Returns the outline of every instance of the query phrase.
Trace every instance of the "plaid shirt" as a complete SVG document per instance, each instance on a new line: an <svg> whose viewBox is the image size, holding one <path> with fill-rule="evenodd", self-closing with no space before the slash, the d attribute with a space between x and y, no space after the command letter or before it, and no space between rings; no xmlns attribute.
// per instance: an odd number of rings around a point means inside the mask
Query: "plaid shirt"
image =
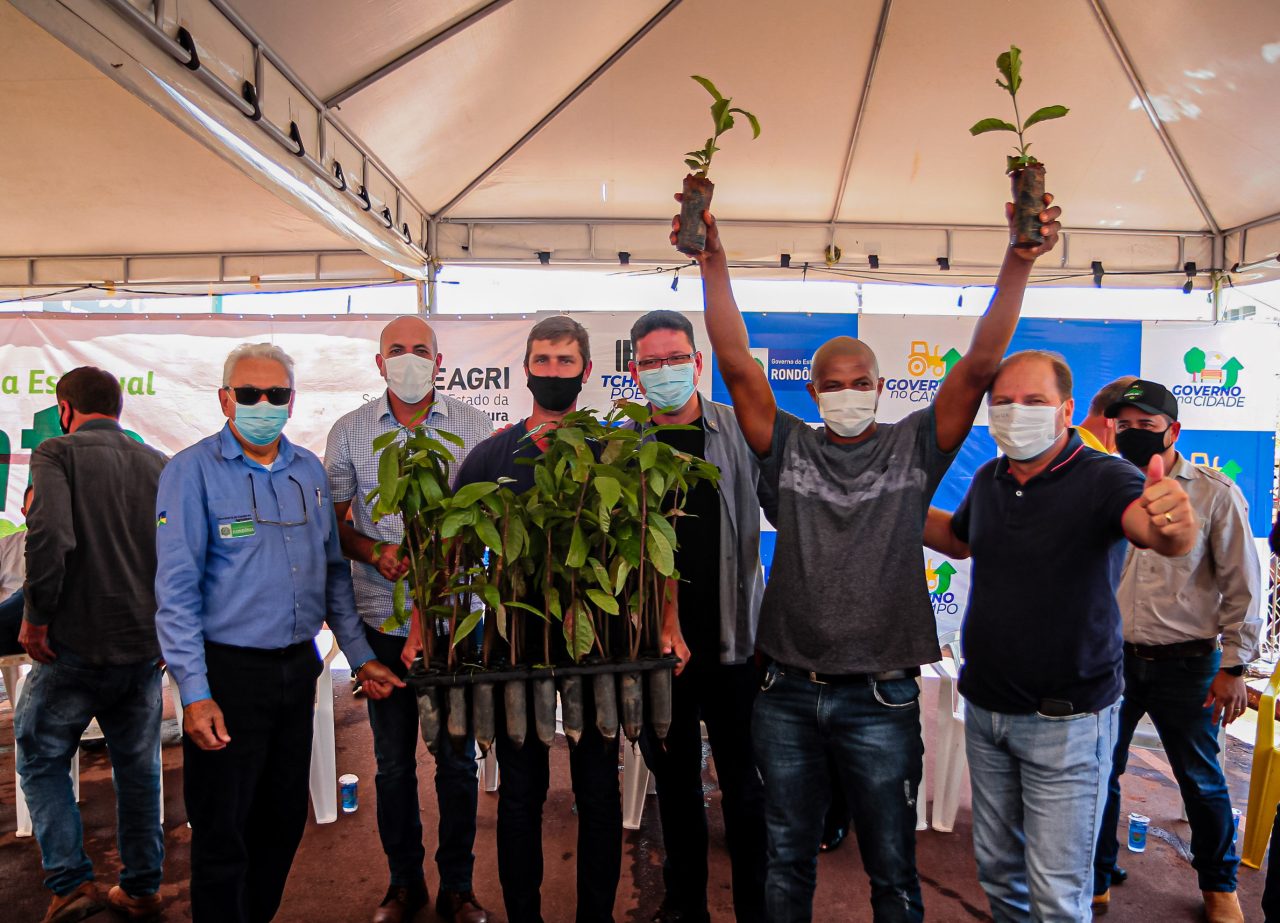
<svg viewBox="0 0 1280 923"><path fill-rule="evenodd" d="M386 392L382 396L341 417L328 435L325 462L334 504L350 502L355 529L366 537L398 544L403 538L403 521L400 515L386 516L374 524L366 496L378 486L378 456L370 450L373 439L400 426L392 412ZM425 422L429 433L444 430L464 439L462 448L446 443L457 459L448 472L451 479L469 452L493 432L491 417L471 405L437 391L435 400ZM402 624L396 626L393 602L393 586L371 563L355 561L351 564L357 608L364 622L374 629L398 636L408 636L407 610ZM411 604L406 593L406 606ZM403 444L404 432L398 442Z"/></svg>

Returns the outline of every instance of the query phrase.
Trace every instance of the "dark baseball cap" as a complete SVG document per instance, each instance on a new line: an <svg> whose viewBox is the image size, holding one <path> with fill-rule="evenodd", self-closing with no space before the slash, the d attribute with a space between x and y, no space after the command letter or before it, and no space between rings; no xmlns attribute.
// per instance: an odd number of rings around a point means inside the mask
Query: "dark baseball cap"
<svg viewBox="0 0 1280 923"><path fill-rule="evenodd" d="M1132 406L1148 413L1164 415L1176 421L1178 417L1178 402L1166 387L1158 383L1146 380L1136 379L1120 398L1109 405L1104 412L1106 418L1116 418L1123 407Z"/></svg>

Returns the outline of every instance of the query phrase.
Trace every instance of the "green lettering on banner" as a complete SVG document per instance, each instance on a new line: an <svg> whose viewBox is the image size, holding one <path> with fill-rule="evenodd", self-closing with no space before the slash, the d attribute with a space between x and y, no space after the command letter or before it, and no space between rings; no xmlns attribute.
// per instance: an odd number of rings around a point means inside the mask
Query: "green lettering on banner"
<svg viewBox="0 0 1280 923"><path fill-rule="evenodd" d="M4 511L6 507L11 462L10 458L11 450L10 438L6 432L0 430L0 511Z"/></svg>
<svg viewBox="0 0 1280 923"><path fill-rule="evenodd" d="M0 379L0 393L9 394L19 394L18 383L18 379L16 375L8 375Z"/></svg>
<svg viewBox="0 0 1280 923"><path fill-rule="evenodd" d="M57 405L39 411L34 414L32 428L23 430L21 437L21 445L23 449L33 450L46 439L63 435L59 423Z"/></svg>

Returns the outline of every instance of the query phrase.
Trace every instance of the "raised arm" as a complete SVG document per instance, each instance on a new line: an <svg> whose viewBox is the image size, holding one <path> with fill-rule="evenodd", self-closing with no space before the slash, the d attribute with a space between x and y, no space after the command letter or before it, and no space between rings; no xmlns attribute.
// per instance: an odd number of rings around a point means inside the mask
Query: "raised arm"
<svg viewBox="0 0 1280 923"><path fill-rule="evenodd" d="M928 511L924 532L923 541L925 546L956 560L967 559L970 555L970 547L953 532L951 525L953 517L952 513L931 506Z"/></svg>
<svg viewBox="0 0 1280 923"><path fill-rule="evenodd" d="M1150 549L1167 558L1187 554L1194 546L1198 528L1198 521L1186 492L1174 478L1165 477L1162 456L1154 455L1148 465L1146 482L1142 496L1129 505L1123 514L1122 523L1124 534L1133 544Z"/></svg>
<svg viewBox="0 0 1280 923"><path fill-rule="evenodd" d="M777 411L776 401L764 371L750 354L747 330L733 296L725 254L722 248L715 220L709 211L704 213L707 229L705 250L695 256L702 274L706 328L723 378L729 390L736 416L747 443L759 455L766 455L771 448ZM673 221L671 240L674 245L679 228L679 215Z"/></svg>
<svg viewBox="0 0 1280 923"><path fill-rule="evenodd" d="M1055 246L1061 226L1058 220L1062 209L1051 205L1053 196L1044 195L1046 209L1040 215L1045 242L1038 247L1027 249L1008 248L997 279L996 290L986 311L977 324L968 350L947 375L935 400L937 442L940 450L950 452L959 447L969 433L983 397L989 388L1016 328L1026 287L1035 259ZM1006 219L1012 223L1013 205L1006 203Z"/></svg>

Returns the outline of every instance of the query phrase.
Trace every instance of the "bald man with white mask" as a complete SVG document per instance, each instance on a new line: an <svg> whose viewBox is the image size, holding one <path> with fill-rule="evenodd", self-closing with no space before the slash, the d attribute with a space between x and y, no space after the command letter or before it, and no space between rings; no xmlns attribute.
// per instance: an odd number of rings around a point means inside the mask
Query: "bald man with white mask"
<svg viewBox="0 0 1280 923"><path fill-rule="evenodd" d="M448 445L456 460L449 470L452 478L471 449L494 431L489 415L436 389L436 379L443 359L431 326L419 316L404 316L390 322L382 332L375 364L388 386L383 394L339 419L329 435L325 460L338 521L343 553L351 559L357 607L365 623L365 634L379 661L402 676L407 672L400 656L408 634L411 599L406 598L405 611L394 611L393 583L407 572L407 561L398 554L404 526L399 515L373 522L372 507L365 499L378 483L378 454L370 444L383 433L399 429L405 437L412 427L422 425L433 436L442 430L463 438L463 446ZM367 701L378 769L375 779L379 833L389 868L389 890L371 918L376 923L398 923L412 919L429 900L423 869L425 852L419 806L416 752L419 730L415 692L405 687L383 700ZM474 742L470 740L461 752L442 746L435 758L435 785L439 809L437 863L440 879L436 910L443 919L460 923L483 923L488 918L472 890L477 800Z"/></svg>
<svg viewBox="0 0 1280 923"><path fill-rule="evenodd" d="M920 665L939 658L936 629L920 556L923 528L930 498L966 437L1013 334L1033 262L1057 243L1059 210L1046 195L1041 219L1044 243L1032 249L1007 248L992 301L976 327L969 349L944 379L933 404L891 424L876 421L876 407L884 385L873 350L855 337L837 337L820 346L813 358L808 389L825 423L818 431L779 408L765 372L750 353L746 327L733 298L725 254L714 218L706 212L706 250L696 255L704 283L706 328L745 440L760 460L765 511L778 530L774 559L760 614L758 647L770 661L752 718L754 744L765 787L768 842L765 910L771 921L804 921L811 918L817 859L831 783L844 787L870 886L875 923L922 920L924 913L914 851L915 801L923 767L917 680Z"/></svg>

